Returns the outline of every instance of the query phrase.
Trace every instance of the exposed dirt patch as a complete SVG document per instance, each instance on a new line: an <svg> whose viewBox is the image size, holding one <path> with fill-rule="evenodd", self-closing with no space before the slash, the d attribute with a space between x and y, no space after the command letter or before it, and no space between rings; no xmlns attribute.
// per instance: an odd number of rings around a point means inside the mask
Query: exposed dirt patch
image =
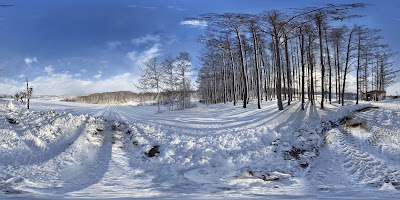
<svg viewBox="0 0 400 200"><path fill-rule="evenodd" d="M159 147L161 146L157 145L155 146L151 149L150 149L148 153L146 153L148 157L151 157L158 156L160 153Z"/></svg>
<svg viewBox="0 0 400 200"><path fill-rule="evenodd" d="M298 149L294 147L291 147L293 148L289 151L285 151L284 154L284 156L286 160L290 160L294 158L296 160L300 160L303 153L307 151L305 150Z"/></svg>
<svg viewBox="0 0 400 200"><path fill-rule="evenodd" d="M96 128L96 131L99 132L103 132L105 130L101 128Z"/></svg>
<svg viewBox="0 0 400 200"><path fill-rule="evenodd" d="M6 194L21 194L24 192L22 190L12 189L14 188L9 188L2 191Z"/></svg>
<svg viewBox="0 0 400 200"><path fill-rule="evenodd" d="M115 131L121 131L120 127L118 126L120 125L114 125L116 124L112 125L112 130Z"/></svg>
<svg viewBox="0 0 400 200"><path fill-rule="evenodd" d="M262 175L261 178L262 180L267 181L277 181L281 179L278 177L271 176L273 177L266 175Z"/></svg>
<svg viewBox="0 0 400 200"><path fill-rule="evenodd" d="M19 123L16 119L12 118L7 118L8 122L11 124L19 124Z"/></svg>
<svg viewBox="0 0 400 200"><path fill-rule="evenodd" d="M400 182L391 182L394 187L398 190L400 190Z"/></svg>
<svg viewBox="0 0 400 200"><path fill-rule="evenodd" d="M352 123L347 123L346 126L353 127L353 128L362 126L364 123L362 122L356 122Z"/></svg>
<svg viewBox="0 0 400 200"><path fill-rule="evenodd" d="M355 128L359 127L366 130L369 130L370 128L366 122L362 121L357 121L349 120L351 121L347 121L344 125L345 127L350 128Z"/></svg>
<svg viewBox="0 0 400 200"><path fill-rule="evenodd" d="M300 167L305 168L306 168L310 165L306 162L304 162L300 164Z"/></svg>
<svg viewBox="0 0 400 200"><path fill-rule="evenodd" d="M379 109L379 107L375 106L371 106L373 107L369 107L358 110L355 112L366 112L366 111Z"/></svg>
<svg viewBox="0 0 400 200"><path fill-rule="evenodd" d="M345 117L339 121L339 124L342 125L346 124L348 121L352 120L352 117L351 116L347 116Z"/></svg>

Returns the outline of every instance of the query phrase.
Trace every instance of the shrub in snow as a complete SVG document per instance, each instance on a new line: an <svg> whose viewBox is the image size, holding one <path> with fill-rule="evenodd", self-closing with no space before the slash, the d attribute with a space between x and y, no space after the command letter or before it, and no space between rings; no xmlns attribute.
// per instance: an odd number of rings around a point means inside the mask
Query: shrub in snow
<svg viewBox="0 0 400 200"><path fill-rule="evenodd" d="M14 100L11 100L6 103L4 105L5 108L11 111L16 112L20 111L22 108L19 103Z"/></svg>

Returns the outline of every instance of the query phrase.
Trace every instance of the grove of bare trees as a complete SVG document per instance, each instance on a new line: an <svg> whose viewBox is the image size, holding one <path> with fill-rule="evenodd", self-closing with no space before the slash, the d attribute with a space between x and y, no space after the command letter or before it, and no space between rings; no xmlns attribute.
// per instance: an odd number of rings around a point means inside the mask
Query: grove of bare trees
<svg viewBox="0 0 400 200"><path fill-rule="evenodd" d="M267 11L257 14L233 13L209 13L195 19L207 22L205 33L199 40L205 46L201 52L201 59L202 65L198 73L198 93L207 104L232 102L235 106L240 100L245 108L251 99L257 99L258 108L261 108L261 101L276 99L279 111L284 109L284 102L288 105L296 99L301 102L301 108L304 109L305 99L309 100L312 105L318 103L320 108L324 109L324 102L332 104L334 98L337 103L344 105L349 83L350 74L355 72L356 86L356 101L361 98L361 94L372 90L383 91L394 82L396 72L390 59L395 55L383 42L378 30L359 25L349 25L353 19L362 17L356 13L367 5L361 3L352 4L329 4L319 7L309 7L301 9L292 9L287 12L277 10Z"/></svg>
<svg viewBox="0 0 400 200"><path fill-rule="evenodd" d="M144 91L156 92L157 96L156 100L158 107L158 112L162 112L160 107L161 103L167 101L168 109L171 110L185 109L193 106L190 99L192 92L190 76L191 70L191 59L189 53L185 52L180 52L176 58L165 58L163 62L159 62L157 57L152 58L148 61L144 63L144 68L140 70L142 71L141 75L136 86L141 90Z"/></svg>

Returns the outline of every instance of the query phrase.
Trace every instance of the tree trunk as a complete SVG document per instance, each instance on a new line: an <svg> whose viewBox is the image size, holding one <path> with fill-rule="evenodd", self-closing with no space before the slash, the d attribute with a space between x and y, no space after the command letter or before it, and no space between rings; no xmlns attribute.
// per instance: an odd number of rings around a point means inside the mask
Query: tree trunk
<svg viewBox="0 0 400 200"><path fill-rule="evenodd" d="M288 93L287 91L288 97L288 105L290 105L291 99L291 86L290 88L291 77L290 73L291 73L290 67L289 56L288 44L287 40L287 36L288 35L284 34L285 51L286 60L287 72L287 87Z"/></svg>
<svg viewBox="0 0 400 200"><path fill-rule="evenodd" d="M346 81L346 78L349 65L351 45L352 35L354 30L351 30L349 37L347 48L346 59L344 74L343 81L342 97L341 101L342 99L342 106L344 106L344 97Z"/></svg>
<svg viewBox="0 0 400 200"><path fill-rule="evenodd" d="M223 90L224 88L223 95L223 99L225 105L227 101L227 75L226 76L227 72L226 72L227 70L226 69L225 54L223 50L222 54L223 70L222 68L223 74Z"/></svg>
<svg viewBox="0 0 400 200"><path fill-rule="evenodd" d="M229 46L229 50L231 61L232 78L232 93L233 103L235 106L237 101L236 90L236 82L235 84L236 78L235 72L234 59L233 54L231 49L229 39L228 41ZM228 35L227 38L228 40Z"/></svg>
<svg viewBox="0 0 400 200"><path fill-rule="evenodd" d="M236 34L239 50L239 54L241 61L242 68L243 92L243 108L245 108L247 107L248 93L248 84L247 75L247 71L245 67L245 62L243 54L242 45L242 41L241 41L238 28L235 28Z"/></svg>
<svg viewBox="0 0 400 200"><path fill-rule="evenodd" d="M261 85L260 74L260 67L258 63L258 58L257 54L258 50L257 36L255 31L253 27L252 31L253 37L254 59L254 61L256 73L256 86L257 98L258 104L257 102L258 108L259 109L261 109L261 88L260 83Z"/></svg>
<svg viewBox="0 0 400 200"><path fill-rule="evenodd" d="M276 86L276 94L278 102L277 102L279 111L280 110L283 110L282 97L281 80L282 82L281 75L281 64L280 55L279 40L279 36L275 26L274 29L274 36L275 42L276 60L276 67L277 67L276 71L277 75Z"/></svg>
<svg viewBox="0 0 400 200"><path fill-rule="evenodd" d="M361 33L359 33L358 38L358 51L357 62L356 79L356 85L357 83L356 90L356 104L360 103L359 102L359 89L360 91L359 84L359 73L360 67L361 51Z"/></svg>
<svg viewBox="0 0 400 200"><path fill-rule="evenodd" d="M302 110L304 110L305 98L305 72L304 55L304 35L302 33L301 27L299 30L300 30L301 43L300 44L300 55L302 71L301 87L302 99Z"/></svg>
<svg viewBox="0 0 400 200"><path fill-rule="evenodd" d="M327 35L327 31L325 28L325 37L326 47L327 57L329 69L329 86L328 90L329 94L328 97L329 95L328 99L329 97L329 103L332 104L332 96L331 98L332 94L332 70L330 54L328 40Z"/></svg>
<svg viewBox="0 0 400 200"><path fill-rule="evenodd" d="M321 109L324 109L324 91L325 93L324 89L325 69L323 55L323 47L322 43L323 43L322 37L322 33L321 22L319 22L318 25L319 43L320 51L320 55L321 73Z"/></svg>
<svg viewBox="0 0 400 200"><path fill-rule="evenodd" d="M337 66L337 82L338 94L336 98L338 99L338 103L340 104L341 100L341 88L340 81L341 83L341 78L340 74L341 76L340 60L339 46L339 42L338 41L336 46Z"/></svg>

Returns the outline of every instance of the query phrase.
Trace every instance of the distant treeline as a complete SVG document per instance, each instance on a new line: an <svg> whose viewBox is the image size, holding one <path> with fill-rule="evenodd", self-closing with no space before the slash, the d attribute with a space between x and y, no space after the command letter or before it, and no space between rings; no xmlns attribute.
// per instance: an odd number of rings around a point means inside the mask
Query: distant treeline
<svg viewBox="0 0 400 200"><path fill-rule="evenodd" d="M14 98L13 95L1 94L0 93L0 98Z"/></svg>
<svg viewBox="0 0 400 200"><path fill-rule="evenodd" d="M94 104L134 104L143 105L147 103L152 103L150 102L155 101L156 95L157 94L151 93L136 93L129 91L119 91L117 92L112 92L96 93L85 96L81 96L69 98L65 99L65 101L76 102Z"/></svg>
<svg viewBox="0 0 400 200"><path fill-rule="evenodd" d="M152 105L157 103L157 93L147 92L137 93L129 91L118 91L116 92L112 92L96 93L84 96L71 97L64 99L64 101L73 102L85 103L92 104L119 104L142 105ZM160 93L161 104L167 104L166 96L168 96L165 92ZM188 94L194 95L194 90Z"/></svg>

